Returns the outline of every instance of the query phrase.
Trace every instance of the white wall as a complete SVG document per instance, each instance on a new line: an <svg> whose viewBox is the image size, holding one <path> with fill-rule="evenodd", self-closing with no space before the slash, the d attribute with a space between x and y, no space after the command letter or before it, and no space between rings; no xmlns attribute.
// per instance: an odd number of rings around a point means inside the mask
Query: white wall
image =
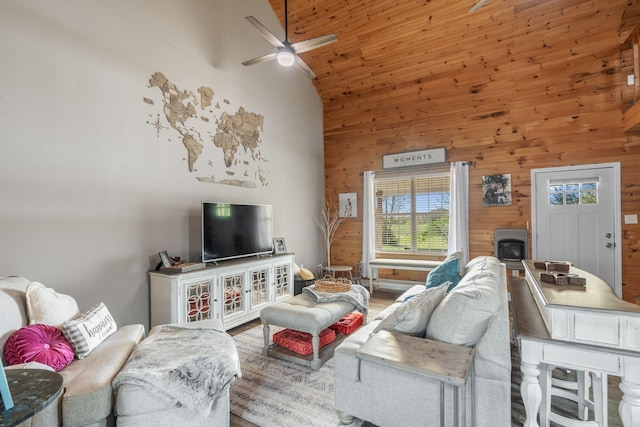
<svg viewBox="0 0 640 427"><path fill-rule="evenodd" d="M200 204L202 200L273 204L275 236L283 236L297 263L313 267L321 261L321 242L312 218L321 210L323 193L322 104L310 80L298 70L281 68L273 62L244 68L240 62L270 51L270 46L243 17L252 14L270 28L282 30L266 0L111 0L107 2L80 0L5 0L0 3L0 275L22 275L75 297L83 311L103 300L119 323L149 323L148 282L146 272L161 250L192 259L200 250ZM269 184L252 189L197 181L185 164L186 152L174 130L164 128L159 135L149 123L150 115L161 112L161 105L142 102L146 98L161 100L159 88L149 88L149 78L159 71L180 88L196 91L201 85L214 88L216 101L229 100L230 111L242 106L247 110L264 116L261 154L268 160Z"/></svg>

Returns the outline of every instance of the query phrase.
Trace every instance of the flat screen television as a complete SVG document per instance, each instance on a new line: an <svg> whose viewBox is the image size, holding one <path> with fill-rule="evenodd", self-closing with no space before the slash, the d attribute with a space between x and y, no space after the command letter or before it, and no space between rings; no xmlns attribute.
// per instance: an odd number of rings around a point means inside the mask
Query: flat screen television
<svg viewBox="0 0 640 427"><path fill-rule="evenodd" d="M273 225L272 206L268 205L237 204L214 202L202 202L202 262L211 262L273 253L272 229Z"/></svg>

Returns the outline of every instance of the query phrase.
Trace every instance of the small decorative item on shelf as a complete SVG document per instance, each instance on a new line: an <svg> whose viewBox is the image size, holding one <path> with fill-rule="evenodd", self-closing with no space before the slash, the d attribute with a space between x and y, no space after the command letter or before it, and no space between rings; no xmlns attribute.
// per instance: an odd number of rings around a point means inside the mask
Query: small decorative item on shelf
<svg viewBox="0 0 640 427"><path fill-rule="evenodd" d="M545 272L541 272L539 277L541 281L558 285L567 285L586 286L586 279L575 274L569 273L571 265L571 262L565 261L534 261L534 267L538 269L545 269Z"/></svg>
<svg viewBox="0 0 640 427"><path fill-rule="evenodd" d="M571 262L565 261L534 261L534 267L540 269L544 269L548 271L557 271L568 272L571 266Z"/></svg>
<svg viewBox="0 0 640 427"><path fill-rule="evenodd" d="M315 284L315 290L321 292L345 292L350 290L352 282L349 279L340 277L341 278L335 278L330 275L325 275L322 279L316 280Z"/></svg>
<svg viewBox="0 0 640 427"><path fill-rule="evenodd" d="M540 275L540 280L548 283L552 283L558 285L569 285L586 286L586 279L575 274L565 273L559 273L541 272Z"/></svg>
<svg viewBox="0 0 640 427"><path fill-rule="evenodd" d="M162 273L172 274L183 273L202 269L206 267L206 263L177 263L168 267L163 267L158 270Z"/></svg>
<svg viewBox="0 0 640 427"><path fill-rule="evenodd" d="M159 253L159 254L162 266L162 267L167 268L171 266L173 264L166 250Z"/></svg>
<svg viewBox="0 0 640 427"><path fill-rule="evenodd" d="M277 256L279 254L283 254L287 253L286 245L285 241L283 237L277 237L273 239L274 252Z"/></svg>
<svg viewBox="0 0 640 427"><path fill-rule="evenodd" d="M557 271L568 272L570 269L571 264L570 262L562 261L547 261L546 264L546 269L549 271Z"/></svg>

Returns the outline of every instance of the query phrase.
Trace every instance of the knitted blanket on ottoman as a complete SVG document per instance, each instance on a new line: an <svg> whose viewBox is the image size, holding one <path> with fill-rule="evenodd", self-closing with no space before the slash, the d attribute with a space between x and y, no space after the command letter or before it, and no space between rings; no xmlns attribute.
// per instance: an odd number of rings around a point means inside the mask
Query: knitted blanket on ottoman
<svg viewBox="0 0 640 427"><path fill-rule="evenodd" d="M370 294L362 285L352 285L350 290L345 292L323 292L315 290L315 284L307 287L303 288L303 292L308 294L318 303L322 303L340 301L345 301L351 303L360 312L367 315Z"/></svg>
<svg viewBox="0 0 640 427"><path fill-rule="evenodd" d="M212 406L221 391L236 377L241 377L240 364L235 344L232 338L227 333L211 329L198 329L183 327L176 325L165 325L156 327L156 331L136 346L124 367L112 382L115 390L125 384L139 385L179 407L186 407L195 411L205 417L209 415Z"/></svg>

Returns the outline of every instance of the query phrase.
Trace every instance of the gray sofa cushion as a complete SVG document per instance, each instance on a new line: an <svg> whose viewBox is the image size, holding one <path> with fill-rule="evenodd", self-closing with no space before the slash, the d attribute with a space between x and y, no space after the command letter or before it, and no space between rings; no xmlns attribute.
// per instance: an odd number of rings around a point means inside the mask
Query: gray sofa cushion
<svg viewBox="0 0 640 427"><path fill-rule="evenodd" d="M495 289L497 285L496 280L499 276L499 264L489 259L480 262L475 262L467 272L463 279L444 299L434 311L428 324L425 337L458 345L474 346L483 335L489 323L497 312L500 305L499 295Z"/></svg>
<svg viewBox="0 0 640 427"><path fill-rule="evenodd" d="M447 288L451 282L444 282L438 286L425 289L400 305L397 309L387 315L378 325L375 329L374 333L380 330L392 330L414 336L424 336L428 321L434 310L443 299Z"/></svg>
<svg viewBox="0 0 640 427"><path fill-rule="evenodd" d="M125 363L136 344L143 339L145 332L143 325L128 325L119 328L117 332L109 337L86 358L81 360L76 360L66 368L59 372L63 376L64 392L62 407L64 426L73 426L89 424L100 420L108 416L112 409L112 381Z"/></svg>

